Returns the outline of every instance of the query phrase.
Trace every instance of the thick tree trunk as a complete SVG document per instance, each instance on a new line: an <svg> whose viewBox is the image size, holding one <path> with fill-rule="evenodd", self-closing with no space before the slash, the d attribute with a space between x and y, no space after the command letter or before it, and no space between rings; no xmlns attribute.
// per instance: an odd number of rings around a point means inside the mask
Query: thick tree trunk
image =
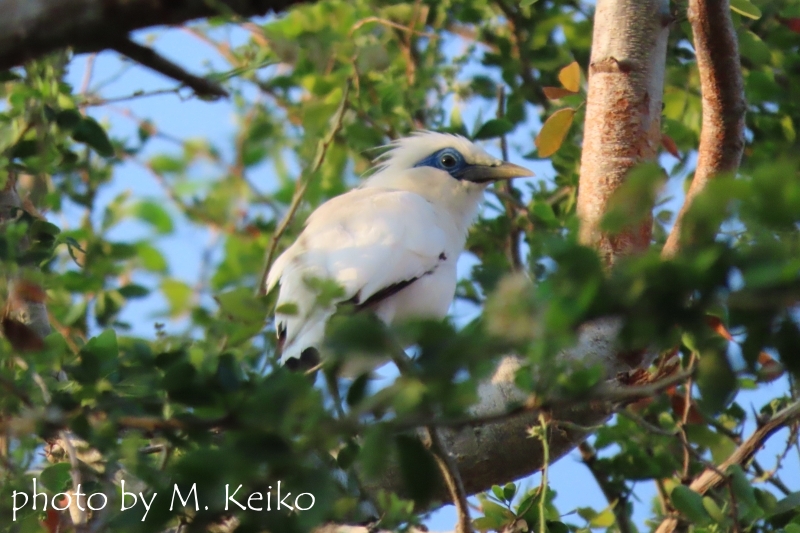
<svg viewBox="0 0 800 533"><path fill-rule="evenodd" d="M618 256L647 248L650 244L652 223L649 219L612 237L601 230L601 220L607 211L609 200L615 191L623 184L630 169L642 162L655 160L660 142L660 125L668 32L671 19L668 0L598 0L595 18L591 59L589 67L589 87L577 209L581 222L581 239L584 244L596 247L607 264L612 264Z"/></svg>

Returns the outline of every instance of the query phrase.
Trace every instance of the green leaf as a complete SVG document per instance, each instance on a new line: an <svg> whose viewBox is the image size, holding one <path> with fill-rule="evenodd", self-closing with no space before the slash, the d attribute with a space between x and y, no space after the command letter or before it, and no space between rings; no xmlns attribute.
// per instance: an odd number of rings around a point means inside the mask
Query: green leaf
<svg viewBox="0 0 800 533"><path fill-rule="evenodd" d="M706 510L715 522L722 524L726 522L728 518L727 516L711 497L705 496L703 499L703 505Z"/></svg>
<svg viewBox="0 0 800 533"><path fill-rule="evenodd" d="M503 501L504 499L503 489L498 485L492 485L491 490L493 494L498 500Z"/></svg>
<svg viewBox="0 0 800 533"><path fill-rule="evenodd" d="M256 323L263 324L269 312L269 308L264 298L255 296L252 290L246 287L241 287L236 289L220 294L215 297L220 306L221 312L234 320L249 323Z"/></svg>
<svg viewBox="0 0 800 533"><path fill-rule="evenodd" d="M187 311L193 295L193 289L185 283L179 280L173 279L165 279L162 283L161 288L170 306L170 316L175 317L180 315Z"/></svg>
<svg viewBox="0 0 800 533"><path fill-rule="evenodd" d="M114 360L118 355L119 351L116 333L113 329L108 329L99 334L98 336L91 338L81 350L81 354L90 353L103 360Z"/></svg>
<svg viewBox="0 0 800 533"><path fill-rule="evenodd" d="M391 442L391 435L385 426L374 426L366 430L358 459L365 476L369 479L378 479L385 469L389 456L387 453L387 441Z"/></svg>
<svg viewBox="0 0 800 533"><path fill-rule="evenodd" d="M509 482L503 488L503 496L506 501L510 502L513 500L516 493L516 484Z"/></svg>
<svg viewBox="0 0 800 533"><path fill-rule="evenodd" d="M793 511L800 511L800 491L791 493L781 500L778 501L775 507L771 512L771 516L778 516Z"/></svg>
<svg viewBox="0 0 800 533"><path fill-rule="evenodd" d="M473 140L481 140L494 138L502 136L510 132L514 129L514 125L509 121L505 119L491 119L483 124L473 136Z"/></svg>
<svg viewBox="0 0 800 533"><path fill-rule="evenodd" d="M0 73L0 83L4 83L12 81L17 81L23 78L12 70L2 70Z"/></svg>
<svg viewBox="0 0 800 533"><path fill-rule="evenodd" d="M434 459L432 455L417 438L405 435L398 435L395 439L402 479L410 497L419 504L427 504L439 488L440 482L439 472Z"/></svg>
<svg viewBox="0 0 800 533"><path fill-rule="evenodd" d="M348 469L353 463L358 455L360 448L355 442L351 440L343 447L338 451L336 458L338 466L343 469Z"/></svg>
<svg viewBox="0 0 800 533"><path fill-rule="evenodd" d="M74 130L80 123L83 119L83 115L76 109L66 109L58 112L55 119L59 127L65 130Z"/></svg>
<svg viewBox="0 0 800 533"><path fill-rule="evenodd" d="M163 205L151 200L144 200L137 203L133 210L136 217L152 226L158 233L163 235L171 233L174 230L172 218Z"/></svg>
<svg viewBox="0 0 800 533"><path fill-rule="evenodd" d="M590 521L590 527L595 528L608 528L612 526L615 522L616 518L613 511L613 506L609 504L609 506L599 513L596 514Z"/></svg>
<svg viewBox="0 0 800 533"><path fill-rule="evenodd" d="M149 295L150 291L146 287L136 284L128 284L118 289L118 292L124 297L128 299L133 299L145 297Z"/></svg>
<svg viewBox="0 0 800 533"><path fill-rule="evenodd" d="M110 157L114 155L114 149L108 137L106 132L96 120L91 117L84 117L74 128L72 132L72 136L75 141L86 144L92 148L100 155L104 157Z"/></svg>
<svg viewBox="0 0 800 533"><path fill-rule="evenodd" d="M166 273L168 269L168 264L162 253L150 244L146 242L140 242L135 245L136 251L136 256L144 269L151 272L162 273Z"/></svg>
<svg viewBox="0 0 800 533"><path fill-rule="evenodd" d="M670 498L674 507L691 521L700 525L710 524L712 521L711 517L705 509L702 496L688 487L683 485L677 485L670 494Z"/></svg>
<svg viewBox="0 0 800 533"><path fill-rule="evenodd" d="M154 172L159 174L166 173L176 173L185 169L185 163L181 160L168 155L158 155L151 158L149 163Z"/></svg>
<svg viewBox="0 0 800 533"><path fill-rule="evenodd" d="M490 500L485 496L479 496L480 505L481 509L486 517L491 519L500 526L510 523L515 519L515 514L505 507Z"/></svg>
<svg viewBox="0 0 800 533"><path fill-rule="evenodd" d="M67 462L62 462L51 465L44 469L38 477L38 480L45 488L53 493L58 493L63 492L71 487L71 465Z"/></svg>
<svg viewBox="0 0 800 533"><path fill-rule="evenodd" d="M747 478L742 468L737 463L729 466L726 473L730 476L732 488L737 500L741 512L751 512L759 508L755 495L754 489L750 482Z"/></svg>
<svg viewBox="0 0 800 533"><path fill-rule="evenodd" d="M748 0L731 0L730 3L731 10L745 17L756 20L760 18L762 14L759 8L754 5Z"/></svg>
<svg viewBox="0 0 800 533"><path fill-rule="evenodd" d="M529 211L533 219L538 222L543 224L547 227L553 228L558 226L559 222L551 205L547 202L543 200L536 200L533 204Z"/></svg>
<svg viewBox="0 0 800 533"><path fill-rule="evenodd" d="M564 522L547 520L546 525L548 533L569 533L570 531L569 527L563 523Z"/></svg>
<svg viewBox="0 0 800 533"><path fill-rule="evenodd" d="M575 112L573 108L565 108L557 111L550 116L544 124L536 138L535 143L538 149L538 155L541 157L548 157L558 151L562 144L572 124Z"/></svg>
<svg viewBox="0 0 800 533"><path fill-rule="evenodd" d="M701 356L699 361L696 382L701 394L701 407L713 414L718 413L731 401L737 385L736 376L725 353L715 350L707 350Z"/></svg>
<svg viewBox="0 0 800 533"><path fill-rule="evenodd" d="M367 387L369 380L369 374L367 373L359 376L350 386L347 393L346 400L348 406L353 406L361 402L366 393Z"/></svg>

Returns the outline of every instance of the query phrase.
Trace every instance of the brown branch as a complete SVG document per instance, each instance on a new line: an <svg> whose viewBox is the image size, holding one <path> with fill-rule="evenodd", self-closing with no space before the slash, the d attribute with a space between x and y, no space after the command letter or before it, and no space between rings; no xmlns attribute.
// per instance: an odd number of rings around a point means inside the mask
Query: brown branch
<svg viewBox="0 0 800 533"><path fill-rule="evenodd" d="M65 47L73 47L79 52L96 52L108 48L122 36L138 29L161 25L178 25L191 20L230 13L247 18L285 10L290 6L304 2L304 0L185 0L178 2L171 0L43 0L35 2L12 0L0 0L0 66L0 70L14 67Z"/></svg>
<svg viewBox="0 0 800 533"><path fill-rule="evenodd" d="M752 458L771 435L791 423L800 420L800 401L790 405L777 413L762 425L740 446L724 461L716 468L706 468L688 487L701 495L726 480L722 474L732 465L742 465ZM670 533L676 530L678 523L678 518L671 517L664 520L655 533Z"/></svg>
<svg viewBox="0 0 800 533"><path fill-rule="evenodd" d="M436 427L429 426L425 428L429 443L429 448L439 468L457 512L457 521L455 533L472 533L473 529L469 511L468 496L456 461L446 448Z"/></svg>
<svg viewBox="0 0 800 533"><path fill-rule="evenodd" d="M739 166L744 148L744 136L746 103L744 99L743 83L738 48L738 41L731 17L729 0L689 0L688 16L693 31L702 98L702 127L698 152L698 163L692 183L662 252L663 257L674 257L689 236L681 235L685 214L690 208L695 197L704 190L715 176L726 173L735 173Z"/></svg>
<svg viewBox="0 0 800 533"><path fill-rule="evenodd" d="M152 49L134 42L128 38L124 38L112 42L109 47L114 50L140 64L178 81L190 88L200 97L212 98L227 97L228 93L221 85L212 80L191 74L178 65L165 58Z"/></svg>
<svg viewBox="0 0 800 533"><path fill-rule="evenodd" d="M631 523L627 512L627 496L623 494L614 487L608 477L597 469L596 464L597 457L595 449L587 442L583 442L579 446L582 462L590 471L607 500L609 504L613 506L613 511L616 518L616 522L619 533L632 533Z"/></svg>
<svg viewBox="0 0 800 533"><path fill-rule="evenodd" d="M438 429L435 425L425 425L422 432L428 448L435 460L446 486L449 496L457 511L457 521L455 533L472 533L473 529L469 510L468 497L457 462L444 443ZM398 370L402 374L407 374L410 369L410 363L407 354L398 344L392 343L391 348L391 357Z"/></svg>

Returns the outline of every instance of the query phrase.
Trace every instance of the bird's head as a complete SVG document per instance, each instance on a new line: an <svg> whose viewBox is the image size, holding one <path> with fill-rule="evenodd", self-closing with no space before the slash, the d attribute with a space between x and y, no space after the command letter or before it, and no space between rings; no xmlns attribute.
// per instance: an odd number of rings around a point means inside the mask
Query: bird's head
<svg viewBox="0 0 800 533"><path fill-rule="evenodd" d="M417 132L408 137L398 139L389 145L389 150L378 159L375 172L363 185L404 190L418 193L434 203L469 216L469 212L474 212L485 188L490 183L511 178L533 176L532 172L525 168L493 157L482 148L462 136L432 132Z"/></svg>

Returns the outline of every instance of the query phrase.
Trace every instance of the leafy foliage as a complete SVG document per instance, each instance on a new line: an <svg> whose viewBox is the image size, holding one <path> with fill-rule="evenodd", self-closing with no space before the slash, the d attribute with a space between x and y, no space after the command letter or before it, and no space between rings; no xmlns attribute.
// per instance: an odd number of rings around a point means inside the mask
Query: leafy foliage
<svg viewBox="0 0 800 533"><path fill-rule="evenodd" d="M701 495L687 486L695 476L728 458L752 429L795 401L789 390L769 388L768 382L800 377L797 301L800 296L800 192L796 133L800 0L731 2L739 35L749 112L747 156L739 176L720 178L694 203L685 230L708 239L669 262L658 257L675 206L657 202L665 178L661 169L638 168L606 214L608 230L655 210L653 250L604 270L594 251L578 244L575 211L584 102L580 81L588 66L592 2L476 0L406 2L324 0L295 7L283 16L247 23L222 17L189 29L218 49L228 66L212 75L230 90L238 127L229 147L201 138L178 139L176 150L153 153L148 147L161 133L156 117L136 119L136 136L112 137L92 110L112 105L99 88L83 91L64 81L73 59L65 52L1 74L0 164L26 200L15 224L7 224L0 239L5 302L19 296L10 280L18 277L45 294L53 331L38 346L12 321L0 343L0 528L4 531L55 531L50 516L26 506L11 522L14 491L30 492L34 476L50 497L72 487L75 454L85 492L105 492L111 513L94 515L99 531L156 532L189 520L197 530L234 514L242 531L306 531L326 521L351 522L376 518L380 528L402 528L421 521L418 511L435 502L440 479L428 449L406 429L422 416L444 421L464 419L500 355L512 349L525 359L516 384L542 398L580 402L599 389L603 376L594 368L568 373L559 354L574 343L579 326L597 317L620 316L625 352L658 351L657 368L696 368L693 378L636 403L595 433L592 472L612 489L608 507L565 509L548 486L528 490L514 479L479 496L475 528L481 531L534 531L544 522L549 532L621 529L636 507L635 483L655 483L661 496L646 528L673 512L699 531L800 531L800 493L781 489L782 457L771 476L755 460L728 467L724 483ZM468 249L474 265L458 287L457 299L482 311L471 323L412 323L389 333L364 316L341 316L331 325L330 346L340 354L378 352L399 338L418 349L410 371L378 388L363 375L343 389L348 416L341 418L322 388L276 366L271 295L256 296L266 250L288 246L313 207L351 187L369 166L373 148L419 127L461 133L478 140L513 139L528 159L551 158L546 179L491 192L487 208L469 236ZM700 131L701 100L688 26L680 16L670 36L663 119L664 150L678 158L667 173L674 182L690 175ZM196 284L183 278L158 239L186 226L213 237ZM244 494L276 492L278 479L287 492L314 494L314 507L302 512L254 512L226 504L226 484ZM141 198L125 193L102 199L125 165L135 165L164 188L163 197ZM124 317L137 300L157 298L161 308L157 323L151 335L136 335ZM121 475L155 505L122 512ZM370 491L368 486L399 463L403 486L396 491ZM770 391L771 399L750 415L739 394L748 388ZM187 495L194 483L202 504L169 508L174 486ZM294 218L280 231L282 217L300 191L303 199ZM533 284L508 274L515 268L515 249ZM147 228L144 237L120 236L133 220ZM247 36L234 45L220 36L220 25ZM267 192L254 185L263 174L275 175L275 188ZM316 169L319 140L336 131ZM730 338L722 339L708 319L715 316ZM74 434L76 450L65 449L64 432ZM785 451L797 442L796 421ZM337 290L320 281L321 296Z"/></svg>

